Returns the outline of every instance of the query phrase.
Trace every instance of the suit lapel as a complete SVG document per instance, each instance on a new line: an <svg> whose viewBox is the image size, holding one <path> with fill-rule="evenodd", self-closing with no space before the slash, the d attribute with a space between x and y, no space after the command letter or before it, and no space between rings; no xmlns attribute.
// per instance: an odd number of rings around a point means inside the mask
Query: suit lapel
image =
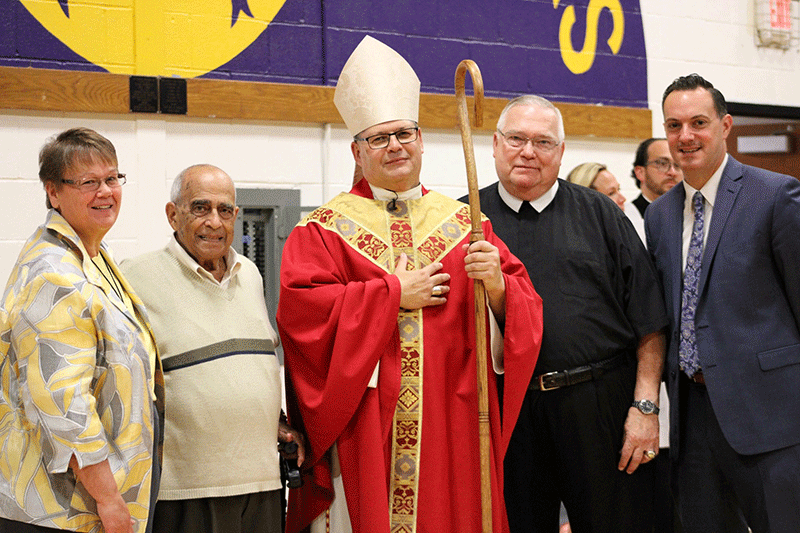
<svg viewBox="0 0 800 533"><path fill-rule="evenodd" d="M672 308L677 315L678 322L680 313L683 272L682 257L683 239L682 235L683 229L683 218L685 194L685 188L680 184L664 195L663 201L667 202L666 211L667 215L663 229L665 236L666 248L670 254L667 265L669 272L668 279L675 280L671 289Z"/></svg>
<svg viewBox="0 0 800 533"><path fill-rule="evenodd" d="M741 188L742 167L739 163L729 156L729 160L722 174L715 201L705 249L703 253L701 273L698 289L698 295L702 295L720 240L725 225Z"/></svg>

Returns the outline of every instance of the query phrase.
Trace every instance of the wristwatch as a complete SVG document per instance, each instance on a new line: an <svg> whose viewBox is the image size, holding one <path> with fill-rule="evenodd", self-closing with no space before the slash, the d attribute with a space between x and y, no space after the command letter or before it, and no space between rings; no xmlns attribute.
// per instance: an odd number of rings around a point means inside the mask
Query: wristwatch
<svg viewBox="0 0 800 533"><path fill-rule="evenodd" d="M638 400L633 402L632 406L640 410L643 414L647 415L652 414L658 415L660 411L659 407L655 405L652 401L645 399L643 400Z"/></svg>

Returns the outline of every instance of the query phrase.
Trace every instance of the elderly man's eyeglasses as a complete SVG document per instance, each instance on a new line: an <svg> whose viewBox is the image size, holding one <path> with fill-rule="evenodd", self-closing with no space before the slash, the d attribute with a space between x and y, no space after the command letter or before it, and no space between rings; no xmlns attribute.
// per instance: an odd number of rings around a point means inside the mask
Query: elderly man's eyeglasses
<svg viewBox="0 0 800 533"><path fill-rule="evenodd" d="M418 138L418 133L419 127L409 127L390 133L382 133L363 138L357 136L353 138L357 141L366 141L371 149L381 149L386 147L390 144L390 139L393 135L400 144L407 144L413 142Z"/></svg>
<svg viewBox="0 0 800 533"><path fill-rule="evenodd" d="M110 176L103 179L89 179L81 181L62 179L62 182L75 188L84 193L95 192L100 188L100 184L105 183L110 189L118 188L126 183L126 175L121 173L114 176Z"/></svg>
<svg viewBox="0 0 800 533"><path fill-rule="evenodd" d="M559 146L560 142L547 137L534 138L530 138L514 133L504 133L498 129L497 131L503 138L506 143L511 147L517 149L524 148L529 141L535 151L541 153L549 153L556 149Z"/></svg>
<svg viewBox="0 0 800 533"><path fill-rule="evenodd" d="M208 216L214 209L210 202L200 201L195 201L188 207L192 215L198 218L202 218ZM236 210L235 206L228 204L219 204L216 208L219 218L225 220L229 220L234 217Z"/></svg>
<svg viewBox="0 0 800 533"><path fill-rule="evenodd" d="M670 161L666 159L657 159L647 163L646 166L652 166L657 170L663 173L668 172L672 167L676 172L680 172L680 166L676 163Z"/></svg>

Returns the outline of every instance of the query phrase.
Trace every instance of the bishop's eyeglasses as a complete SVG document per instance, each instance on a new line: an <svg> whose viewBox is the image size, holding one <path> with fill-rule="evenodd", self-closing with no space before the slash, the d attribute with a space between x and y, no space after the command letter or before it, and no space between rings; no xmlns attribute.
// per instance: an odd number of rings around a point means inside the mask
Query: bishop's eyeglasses
<svg viewBox="0 0 800 533"><path fill-rule="evenodd" d="M411 127L407 128L404 128L391 133L382 133L363 138L355 135L354 140L359 141L366 141L371 149L381 149L386 147L390 144L390 139L393 135L400 144L407 144L413 142L418 138L419 127Z"/></svg>

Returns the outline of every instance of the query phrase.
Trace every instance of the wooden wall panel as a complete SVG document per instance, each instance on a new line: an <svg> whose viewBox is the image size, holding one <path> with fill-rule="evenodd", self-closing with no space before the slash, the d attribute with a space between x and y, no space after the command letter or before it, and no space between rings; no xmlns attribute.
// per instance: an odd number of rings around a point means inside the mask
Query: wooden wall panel
<svg viewBox="0 0 800 533"><path fill-rule="evenodd" d="M311 123L342 123L333 103L333 87L199 79L187 79L187 116L213 119ZM0 67L0 109L129 114L129 76L107 73ZM601 138L638 140L650 137L652 132L651 113L648 109L557 103L563 115L566 133L571 136L592 136ZM456 129L456 104L454 96L423 93L420 100L420 123L423 127L437 129ZM506 103L507 99L487 98L484 103L484 125L476 130L492 131L499 115Z"/></svg>
<svg viewBox="0 0 800 533"><path fill-rule="evenodd" d="M92 72L82 72L25 68L0 67L0 109L11 109L72 112L113 113L129 113L129 76Z"/></svg>

